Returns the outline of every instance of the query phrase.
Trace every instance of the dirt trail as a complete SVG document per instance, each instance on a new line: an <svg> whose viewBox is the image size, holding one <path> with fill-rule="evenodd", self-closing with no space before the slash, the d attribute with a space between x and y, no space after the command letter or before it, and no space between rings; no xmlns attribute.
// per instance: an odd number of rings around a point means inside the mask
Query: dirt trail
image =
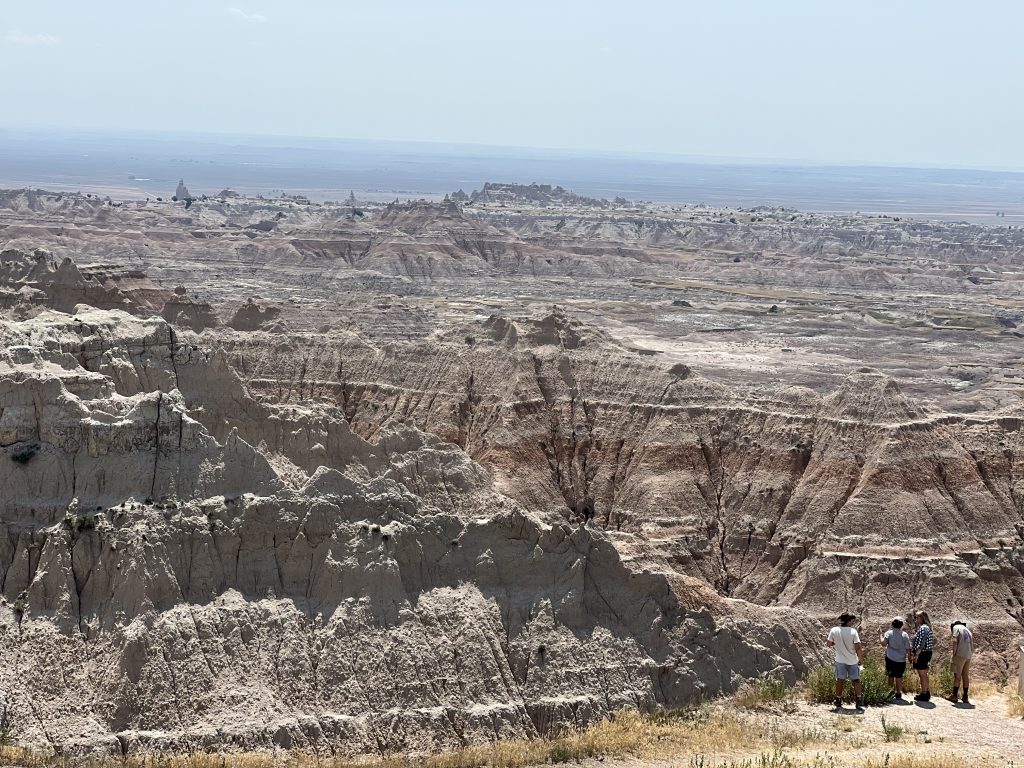
<svg viewBox="0 0 1024 768"><path fill-rule="evenodd" d="M815 720L844 734L847 750L842 750L839 765L861 765L869 758L884 760L886 753L893 756L911 753L916 757L931 755L955 755L976 765L982 764L1005 765L1013 760L1020 760L1024 751L1024 719L1008 717L1007 698L1001 695L991 695L977 700L970 705L954 704L942 699L935 699L927 703L914 702L909 697L905 702L884 707L869 707L862 715L848 709L837 715L830 708L801 704L792 717L798 722L804 719ZM904 729L898 741L886 742L881 720L883 716L887 725ZM852 721L854 725L849 734L843 730ZM812 755L819 751L812 747L806 751Z"/></svg>
<svg viewBox="0 0 1024 768"><path fill-rule="evenodd" d="M970 706L955 705L939 698L925 704L910 701L883 707L869 707L860 715L850 707L837 712L830 707L799 702L784 712L751 712L745 715L763 731L777 732L778 750L753 748L749 751L692 756L689 765L737 767L768 765L783 768L859 768L890 765L905 768L943 768L957 764L970 765L974 768L1007 768L1024 764L1024 718L1008 716L1008 696L992 694L980 698ZM661 760L616 760L611 764L642 768L659 768L687 763L678 756ZM881 719L884 715L886 726L903 729L896 740L886 741Z"/></svg>

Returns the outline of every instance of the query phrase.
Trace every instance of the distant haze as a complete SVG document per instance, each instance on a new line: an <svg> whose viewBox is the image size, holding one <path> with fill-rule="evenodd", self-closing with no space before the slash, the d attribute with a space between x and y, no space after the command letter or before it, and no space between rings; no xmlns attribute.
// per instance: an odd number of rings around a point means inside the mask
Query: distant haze
<svg viewBox="0 0 1024 768"><path fill-rule="evenodd" d="M89 192L120 199L173 195L179 178L184 179L192 195L212 195L226 187L248 194L303 194L314 200L342 200L353 190L361 200L436 198L458 189L469 192L490 181L555 183L589 196L673 203L703 203L735 206L778 205L810 211L863 212L922 218L942 218L1008 226L1024 224L1024 172L867 166L816 166L762 162L710 162L624 154L421 143L228 136L109 135L92 132L20 131L0 128L0 188L25 187Z"/></svg>
<svg viewBox="0 0 1024 768"><path fill-rule="evenodd" d="M678 2L575 0L492 2L485 0L385 0L374 2L291 0L177 0L173 2L44 0L4 4L0 10L0 127L241 134L374 139L791 160L814 164L881 164L1024 170L1024 3L986 1L825 2L821 0Z"/></svg>

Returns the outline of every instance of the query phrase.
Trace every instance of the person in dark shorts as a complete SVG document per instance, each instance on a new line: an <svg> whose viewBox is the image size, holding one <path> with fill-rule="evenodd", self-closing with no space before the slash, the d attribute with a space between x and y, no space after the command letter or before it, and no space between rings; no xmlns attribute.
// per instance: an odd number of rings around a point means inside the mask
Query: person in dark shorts
<svg viewBox="0 0 1024 768"><path fill-rule="evenodd" d="M905 674L908 654L912 648L910 637L903 629L904 623L900 617L894 617L891 623L891 628L882 635L881 642L886 654L885 659L886 673L890 687L894 689L893 700L903 700L903 679Z"/></svg>
<svg viewBox="0 0 1024 768"><path fill-rule="evenodd" d="M934 648L934 637L930 625L930 619L926 611L918 611L915 615L915 621L917 629L912 642L912 655L913 667L917 672L920 680L921 692L914 697L915 701L924 702L930 701L929 665Z"/></svg>

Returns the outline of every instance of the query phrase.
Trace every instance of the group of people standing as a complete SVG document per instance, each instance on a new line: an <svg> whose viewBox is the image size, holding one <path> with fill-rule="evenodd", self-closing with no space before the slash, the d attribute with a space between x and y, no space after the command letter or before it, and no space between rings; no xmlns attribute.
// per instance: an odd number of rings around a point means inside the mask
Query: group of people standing
<svg viewBox="0 0 1024 768"><path fill-rule="evenodd" d="M904 700L903 680L909 662L920 679L920 692L914 698L918 703L931 700L929 668L934 650L934 636L929 615L923 610L913 614L916 629L912 638L904 629L904 620L898 616L893 618L889 629L879 636L879 643L885 650L885 668L893 700ZM841 707L846 681L851 680L858 711L864 708L864 699L860 676L860 668L864 661L865 651L858 631L854 625L857 616L844 612L829 633L827 645L835 650L835 707ZM964 621L954 621L950 626L952 645L951 665L954 678L952 694L948 698L950 702L969 704L970 662L973 655L973 636Z"/></svg>

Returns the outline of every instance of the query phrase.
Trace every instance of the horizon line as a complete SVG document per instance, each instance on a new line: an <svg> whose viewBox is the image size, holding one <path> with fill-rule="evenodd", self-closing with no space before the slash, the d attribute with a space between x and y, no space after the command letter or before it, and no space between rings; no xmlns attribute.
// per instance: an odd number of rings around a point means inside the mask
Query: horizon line
<svg viewBox="0 0 1024 768"><path fill-rule="evenodd" d="M873 168L948 171L978 171L987 173L1024 174L1024 167L971 165L951 163L928 163L864 161L816 160L802 158L732 155L684 154L675 152L609 149L583 149L563 147L497 144L472 142L260 133L238 133L222 131L172 130L148 128L107 128L103 127L73 128L49 125L0 125L0 133L24 134L28 137L38 139L40 133L58 134L71 139L76 135L173 141L197 141L217 145L266 146L255 143L242 143L237 140L247 142L274 141L282 148L308 149L279 142L353 143L475 150L494 150L507 153L526 152L582 157L606 157L664 162L712 165L773 165L802 168Z"/></svg>

